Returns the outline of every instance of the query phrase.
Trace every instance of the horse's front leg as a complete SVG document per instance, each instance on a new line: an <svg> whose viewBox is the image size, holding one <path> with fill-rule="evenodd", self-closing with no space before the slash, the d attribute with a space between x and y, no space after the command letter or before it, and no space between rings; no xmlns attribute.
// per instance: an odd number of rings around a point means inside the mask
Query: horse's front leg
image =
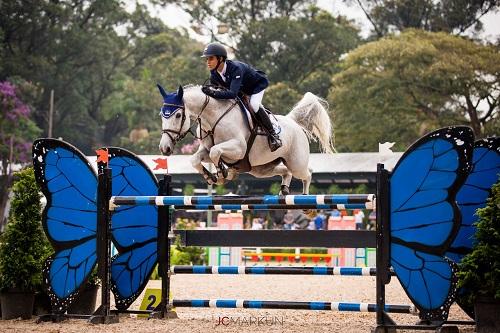
<svg viewBox="0 0 500 333"><path fill-rule="evenodd" d="M217 173L218 183L223 183L225 178L229 175L227 169L222 162L221 158L223 155L226 160L236 161L241 160L245 156L246 148L246 142L235 139L232 139L213 146L210 150L209 154L210 158L216 167Z"/></svg>
<svg viewBox="0 0 500 333"><path fill-rule="evenodd" d="M212 162L209 157L209 151L201 144L198 149L195 153L191 158L191 163L194 168L204 177L208 184L213 184L217 182L216 176L206 169L202 164L202 162L210 163Z"/></svg>

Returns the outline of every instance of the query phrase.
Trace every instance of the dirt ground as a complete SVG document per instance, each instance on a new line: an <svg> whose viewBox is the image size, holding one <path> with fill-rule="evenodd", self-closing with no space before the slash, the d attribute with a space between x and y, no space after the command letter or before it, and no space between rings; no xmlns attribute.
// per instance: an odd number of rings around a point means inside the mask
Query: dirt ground
<svg viewBox="0 0 500 333"><path fill-rule="evenodd" d="M256 332L260 333L277 332L370 332L376 322L375 313L336 312L329 311L235 309L211 309L177 308L178 319L170 320L149 320L128 315L120 317L120 323L107 325L92 325L83 320L71 320L60 323L45 323L37 324L35 316L30 320L18 320L0 321L0 332L48 332L52 333L69 332L102 333L163 332L189 333L228 332ZM174 275L172 279L172 297L178 299L236 299L259 300L315 301L375 302L375 277L312 276L260 275ZM409 304L409 300L395 277L386 288L386 303L391 304ZM399 324L414 324L419 318L415 316L404 314L390 316ZM452 305L449 320L469 320L468 316L464 314L458 306ZM461 333L474 333L473 326L458 326ZM148 288L161 288L161 281L150 281ZM130 308L138 310L142 300L142 295ZM228 317L232 321L226 321L226 325L217 325L221 317ZM400 332L414 332L409 330Z"/></svg>

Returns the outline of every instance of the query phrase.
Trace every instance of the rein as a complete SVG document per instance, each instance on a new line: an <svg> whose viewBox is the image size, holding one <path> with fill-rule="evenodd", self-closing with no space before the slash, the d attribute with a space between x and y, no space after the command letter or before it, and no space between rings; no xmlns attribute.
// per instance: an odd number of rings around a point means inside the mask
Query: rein
<svg viewBox="0 0 500 333"><path fill-rule="evenodd" d="M196 122L185 132L181 133L184 124L186 120L185 105L180 105L168 103L163 103L164 106L171 106L178 107L178 109L182 109L182 118L180 126L178 130L162 129L162 134L167 134L173 143L174 145L185 137L189 132L197 139L202 140L210 136L212 140L212 144L215 144L214 139L215 128L224 116L226 116L234 107L238 103L236 101L226 109L224 113L217 119L215 123L210 130L206 131L202 129L201 122L201 115L205 110L209 103L210 99L209 95L205 95L205 101L202 107L200 112L197 116ZM200 130L200 136L193 132L193 127L198 123ZM206 135L202 136L202 131L206 133Z"/></svg>
<svg viewBox="0 0 500 333"><path fill-rule="evenodd" d="M197 122L198 122L200 130L200 137L196 137L201 140L202 140L208 137L209 136L211 137L212 145L215 145L214 136L216 127L222 119L223 118L232 110L237 103L237 101L234 102L234 103L227 108L224 112L216 121L210 130L207 131L202 129L201 122L201 111L197 118ZM204 136L201 135L201 131L203 131L207 134Z"/></svg>

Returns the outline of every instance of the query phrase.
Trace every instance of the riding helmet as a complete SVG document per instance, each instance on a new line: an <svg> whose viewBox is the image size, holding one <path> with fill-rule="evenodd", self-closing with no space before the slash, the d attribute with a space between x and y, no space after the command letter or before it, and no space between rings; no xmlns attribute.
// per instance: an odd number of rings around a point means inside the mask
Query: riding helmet
<svg viewBox="0 0 500 333"><path fill-rule="evenodd" d="M214 42L215 43L211 43L206 46L201 57L216 56L220 56L226 58L227 58L227 52L225 48L222 44Z"/></svg>

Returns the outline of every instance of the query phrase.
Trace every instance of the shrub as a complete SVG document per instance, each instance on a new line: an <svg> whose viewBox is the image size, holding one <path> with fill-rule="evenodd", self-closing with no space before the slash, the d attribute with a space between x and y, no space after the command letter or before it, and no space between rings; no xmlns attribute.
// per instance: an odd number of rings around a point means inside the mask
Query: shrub
<svg viewBox="0 0 500 333"><path fill-rule="evenodd" d="M15 180L12 189L13 194L6 232L2 235L0 247L0 290L6 290L12 288L24 291L36 291L42 286L42 268L44 260L51 253L51 247L41 227L41 197L35 179L33 168L27 168L15 174Z"/></svg>
<svg viewBox="0 0 500 333"><path fill-rule="evenodd" d="M477 229L476 234L476 242L473 247L471 252L465 256L460 264L460 269L458 273L459 282L458 286L464 288L466 292L464 301L470 304L479 296L488 296L500 300L500 180L492 188L492 193L488 200L485 208L478 209L476 213L479 218L476 224Z"/></svg>

